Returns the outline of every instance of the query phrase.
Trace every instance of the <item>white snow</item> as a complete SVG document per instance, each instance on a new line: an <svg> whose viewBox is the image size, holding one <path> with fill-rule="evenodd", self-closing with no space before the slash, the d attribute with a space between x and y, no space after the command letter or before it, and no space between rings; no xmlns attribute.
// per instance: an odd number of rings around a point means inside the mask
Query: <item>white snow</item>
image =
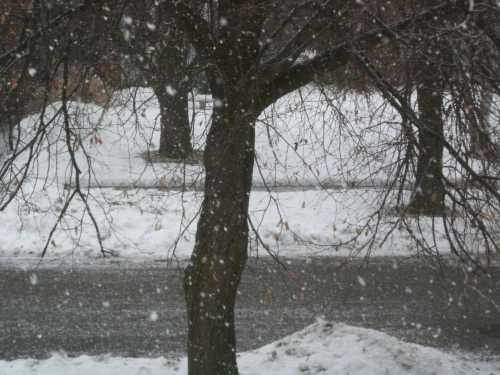
<svg viewBox="0 0 500 375"><path fill-rule="evenodd" d="M257 162L254 171L253 186L350 187L355 184L364 186L385 185L392 162L398 157L396 146L400 135L397 114L383 103L379 97L368 98L355 96L324 98L318 90L310 89L283 98L264 112L258 121L256 142ZM107 111L95 105L72 102L69 106L72 128L79 134L72 141L82 141L76 148L76 156L82 171L82 185L103 186L169 187L187 185L203 186L203 168L198 166L184 166L174 163L148 163L141 157L142 153L159 149L160 113L158 103L150 89L135 90L126 90L117 94L114 103ZM63 120L60 111L60 102L48 107L45 114L46 121L56 117L53 125L49 126L47 141L42 143L41 152L35 164L39 173L47 172L51 178L58 177L58 182L75 183L68 172L70 159L62 126ZM197 96L194 107L191 99L190 111L195 112L193 141L195 149L203 149L211 113L211 99L204 96ZM22 140L29 139L40 118L38 114L25 119L22 124ZM17 164L21 166L28 156L26 152ZM93 163L88 168L87 155ZM31 176L36 176L33 169Z"/></svg>
<svg viewBox="0 0 500 375"><path fill-rule="evenodd" d="M296 333L256 350L238 354L238 361L241 375L294 375L313 374L338 375L491 375L500 373L500 358L495 358L488 361L458 353L448 353L432 348L404 342L388 335L374 330L320 320ZM0 361L0 375L14 374L19 375L106 375L111 373L135 375L186 375L186 359L158 358L122 358L105 355L96 357L82 356L71 359L62 353L56 353L50 358L45 360L21 359L10 361Z"/></svg>
<svg viewBox="0 0 500 375"><path fill-rule="evenodd" d="M394 207L396 191L385 198L383 188L393 173L393 164L399 157L399 117L379 98L331 93L327 95L314 88L307 88L288 96L266 110L257 123L257 159L254 170L254 190L251 195L250 211L252 223L258 230L260 239L275 253L288 257L326 255L412 255L421 251L412 236L427 244L432 253L449 253L442 222L429 219L408 219L409 231L388 210L377 213L382 201L387 200L386 208ZM140 154L159 148L159 107L150 89L120 91L108 110L91 104L71 103L70 110L76 159L82 171L80 182L99 227L105 249L123 258L188 258L192 250L198 213L202 197L203 173L203 166L147 162ZM62 128L62 120L56 104L47 108L45 116L50 126L40 145L40 155L33 164L21 193L0 215L0 256L4 265L11 258L21 259L38 257L76 181ZM94 258L100 255L96 233L85 207L77 196L48 245L47 258ZM190 110L194 115L193 141L195 148L202 150L211 113L211 99L204 95L191 100ZM40 115L33 115L22 122L23 140L31 135ZM463 237L481 253L481 238L466 230ZM264 248L252 234L252 254L266 255ZM496 216L484 211L484 219L496 228ZM29 156L24 152L17 164L20 169Z"/></svg>
<svg viewBox="0 0 500 375"><path fill-rule="evenodd" d="M375 219L369 220L370 214L377 210L379 202L378 190L314 190L270 193L264 192L252 192L250 210L253 224L258 230L261 239L278 255L290 257L299 256L343 256L367 254L368 249L359 252L359 247L369 242L374 234ZM155 189L138 189L126 190L102 189L91 202L91 208L98 221L105 248L122 257L188 258L194 245L197 216L203 194L196 192L168 192ZM56 197L47 193L27 208L23 202L18 202L0 215L4 224L0 229L1 242L0 257L16 257L37 256L47 240L50 230L57 218L60 206ZM70 210L71 216L64 220L49 245L48 257L98 257L99 252L96 234L89 217L84 215L84 206L76 202ZM382 242L384 235L393 227L397 217L385 215L372 249L374 255L410 255L416 252L413 240L405 229L398 227ZM252 234L252 254L266 255L265 250ZM437 222L437 240L442 249L446 249L446 239ZM420 225L425 234L430 232L431 220L421 220ZM84 226L80 228L82 216Z"/></svg>
<svg viewBox="0 0 500 375"><path fill-rule="evenodd" d="M250 218L259 235L252 234L251 254L267 255L261 241L276 254L289 257L319 256L412 255L421 251L412 236L426 242L434 254L450 252L439 220L409 218L407 230L389 210L378 212L379 205L386 200L388 209L396 203L394 194L386 197L382 188L394 174L393 165L400 157L399 117L376 96L366 97L351 95L325 97L319 90L308 88L282 99L263 114L257 125L257 158L250 204ZM70 108L76 158L83 172L80 183L99 227L105 249L126 260L188 258L194 245L197 216L202 198L203 166L147 162L140 154L159 148L159 109L150 89L121 91L108 111L91 104L72 103ZM303 330L260 349L238 355L242 375L301 374L411 374L418 375L500 374L500 360L485 361L458 353L450 353L403 342L380 332L320 320ZM25 265L35 265L52 228L76 182L59 116L49 127L40 146L40 155L30 170L21 194L0 215L0 264L6 264L14 259ZM46 360L22 359L0 362L0 375L47 374L186 374L186 359L117 358L109 356L69 358L61 352ZM85 206L76 198L49 243L46 262L57 260L94 259L100 255L95 231ZM211 113L211 98L199 97L190 106L194 118L193 141L196 148L202 150ZM32 135L37 115L22 121L23 136ZM463 238L476 247L479 257L482 243L472 232L464 231ZM47 108L46 120L57 115L58 104ZM485 220L496 226L496 217L485 212ZM21 169L28 156L24 153L16 165ZM30 283L38 284L37 273L30 273ZM148 318L153 321L159 318L158 312L151 311ZM366 281L358 276L358 283L365 287ZM110 301L101 301L104 308L110 307ZM457 167L447 158L447 167Z"/></svg>

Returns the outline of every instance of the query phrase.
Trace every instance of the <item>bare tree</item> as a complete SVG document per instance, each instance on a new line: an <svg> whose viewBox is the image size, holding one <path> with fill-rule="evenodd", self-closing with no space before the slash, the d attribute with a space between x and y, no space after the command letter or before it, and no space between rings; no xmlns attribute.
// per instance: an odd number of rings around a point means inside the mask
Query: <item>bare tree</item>
<svg viewBox="0 0 500 375"><path fill-rule="evenodd" d="M254 153L254 122L263 109L285 94L309 82L320 72L343 68L355 54L353 45L368 51L378 44L382 35L403 32L409 25L424 19L431 19L437 11L454 5L446 1L427 8L407 20L403 19L386 27L376 27L364 32L351 31L349 41L339 43L324 53L304 60L299 59L317 35L319 14L331 14L323 31L341 23L335 11L341 6L333 2L292 5L285 12L272 2L260 1L246 1L238 2L220 1L207 4L209 16L204 18L187 5L168 0L164 4L170 11L173 19L184 31L199 53L209 64L208 71L211 89L216 101L212 126L208 138L205 156L206 177L204 198L191 265L186 269L185 285L189 327L188 360L190 374L236 374L234 322L234 305L236 292L246 260L248 229L248 200L250 192ZM304 9L308 15L297 25L295 16ZM420 121L433 120L424 116ZM286 38L282 32L289 32Z"/></svg>

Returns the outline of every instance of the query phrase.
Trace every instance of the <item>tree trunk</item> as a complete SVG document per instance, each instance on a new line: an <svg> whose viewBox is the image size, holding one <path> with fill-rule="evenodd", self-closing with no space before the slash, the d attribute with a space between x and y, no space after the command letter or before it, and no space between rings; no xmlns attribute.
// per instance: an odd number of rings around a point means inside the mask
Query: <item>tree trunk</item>
<svg viewBox="0 0 500 375"><path fill-rule="evenodd" d="M2 139L2 147L3 147L10 152L14 151L15 145L15 136L14 132L16 127L20 120L19 112L20 102L15 100L16 96L17 97L15 93L9 93L9 96L5 99L7 103L1 105L0 114L0 130L3 134L1 135Z"/></svg>
<svg viewBox="0 0 500 375"><path fill-rule="evenodd" d="M442 177L443 155L443 118L442 107L443 101L442 92L436 84L429 79L422 80L417 88L417 96L419 112L419 118L422 126L419 128L418 151L418 156L414 194L408 208L411 213L435 216L442 214L444 210L444 201L445 191Z"/></svg>
<svg viewBox="0 0 500 375"><path fill-rule="evenodd" d="M245 111L230 105L219 108L215 108L212 126L209 133L204 158L206 173L205 194L196 235L196 242L190 264L185 271L185 293L188 317L188 375L237 375L234 311L237 290L247 258L248 232L247 218L255 149L255 116L244 116Z"/></svg>
<svg viewBox="0 0 500 375"><path fill-rule="evenodd" d="M8 148L10 152L13 152L15 147L14 136L14 134L15 120L13 120L13 116L7 116L8 120L8 125L7 123L8 131Z"/></svg>
<svg viewBox="0 0 500 375"><path fill-rule="evenodd" d="M182 160L188 158L193 155L193 150L190 138L191 138L190 126L188 108L188 90L185 88L176 88L175 91L165 92L165 90L156 90L156 92L160 106L161 123L160 144L159 152L160 156Z"/></svg>
<svg viewBox="0 0 500 375"><path fill-rule="evenodd" d="M490 128L488 119L491 111L492 93L485 89L481 89L481 95L479 104L474 100L472 92L466 89L464 92L464 96L465 106L468 110L466 114L470 135L470 152L472 156L482 160L494 160L498 158L499 154L499 147L493 141L490 135Z"/></svg>
<svg viewBox="0 0 500 375"><path fill-rule="evenodd" d="M12 152L14 147L13 136L13 128L11 124L7 121L8 122L4 122L0 123L0 160L1 160L3 156L10 152Z"/></svg>

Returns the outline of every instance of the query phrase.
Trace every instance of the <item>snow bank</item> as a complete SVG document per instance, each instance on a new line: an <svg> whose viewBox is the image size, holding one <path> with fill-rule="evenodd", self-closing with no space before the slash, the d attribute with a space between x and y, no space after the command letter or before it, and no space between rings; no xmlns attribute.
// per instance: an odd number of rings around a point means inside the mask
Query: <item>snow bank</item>
<svg viewBox="0 0 500 375"><path fill-rule="evenodd" d="M417 248L410 232L390 212L382 212L380 219L376 214L382 198L380 191L373 189L313 190L286 192L252 192L250 202L250 217L262 241L277 255L288 257L327 256L363 256L369 254L376 256L405 256L418 254L423 249ZM94 193L89 201L91 209L99 227L105 249L123 258L151 258L156 259L189 258L194 245L196 228L203 193L162 191L157 189L133 189L127 190L103 189ZM28 205L23 201L17 201L0 214L0 220L4 223L0 228L0 258L15 258L39 256L58 217L63 204L56 191L49 190L35 194L32 203ZM69 208L68 214L60 224L48 247L47 258L92 259L100 256L96 232L83 204L76 200ZM442 224L438 218L434 223L431 218L411 219L407 223L414 230L413 235L423 241L427 240L430 251L445 254L450 251ZM251 255L268 255L252 231L251 236ZM472 237L470 241L479 240ZM476 246L478 252L482 247Z"/></svg>
<svg viewBox="0 0 500 375"><path fill-rule="evenodd" d="M303 330L254 351L239 354L239 366L242 375L293 375L314 374L337 375L397 375L401 374L416 375L488 375L500 373L500 358L486 362L456 354L445 353L439 350L414 344L406 343L388 335L374 330L355 327L320 320ZM105 375L112 373L135 375L179 375L186 374L186 362L185 358L175 360L162 358L151 359L137 358L118 358L109 356L68 358L62 354L56 354L46 360L21 359L10 362L0 361L0 374L33 375L84 375L88 374Z"/></svg>

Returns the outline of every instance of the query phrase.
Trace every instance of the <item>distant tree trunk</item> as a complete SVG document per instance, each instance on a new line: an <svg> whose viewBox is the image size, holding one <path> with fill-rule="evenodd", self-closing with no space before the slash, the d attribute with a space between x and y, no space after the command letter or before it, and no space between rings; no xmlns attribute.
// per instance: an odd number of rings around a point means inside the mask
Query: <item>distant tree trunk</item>
<svg viewBox="0 0 500 375"><path fill-rule="evenodd" d="M0 124L0 157L7 153L13 151L14 147L13 130L13 126L11 122L11 116L2 116Z"/></svg>
<svg viewBox="0 0 500 375"><path fill-rule="evenodd" d="M492 140L489 132L490 128L488 119L491 109L492 93L485 89L481 90L481 95L479 103L473 99L473 95L470 89L464 89L464 104L467 109L466 115L470 136L470 154L477 158L484 160L493 160L498 158L499 148Z"/></svg>
<svg viewBox="0 0 500 375"><path fill-rule="evenodd" d="M11 92L5 100L0 111L0 130L3 134L2 135L2 143L11 153L15 147L15 134L14 134L16 125L20 120L19 112L19 108L21 104L20 101L15 99L18 97L16 92Z"/></svg>
<svg viewBox="0 0 500 375"><path fill-rule="evenodd" d="M15 121L14 116L10 115L7 116L8 138L8 148L10 152L14 151L15 145L14 135Z"/></svg>
<svg viewBox="0 0 500 375"><path fill-rule="evenodd" d="M190 60L191 46L186 40L186 36L168 17L172 10L163 9L159 1L149 0L145 1L133 1L127 2L124 14L131 15L132 23L124 26L130 34L130 38L123 38L123 30L117 30L116 38L118 46L124 54L130 56L128 71L130 77L141 75L141 83L146 83L153 88L159 103L161 120L159 153L161 157L179 160L184 160L193 156L188 106L188 94L192 87L193 68ZM134 68L140 70L140 74L134 72Z"/></svg>
<svg viewBox="0 0 500 375"><path fill-rule="evenodd" d="M234 309L237 290L247 258L248 232L247 218L255 149L255 132L254 128L255 116L244 116L243 113L249 113L240 107L229 105L214 109L213 123L208 138L204 158L206 171L205 194L198 226L195 246L190 265L185 271L185 292L188 316L188 374L193 375L237 375Z"/></svg>
<svg viewBox="0 0 500 375"><path fill-rule="evenodd" d="M422 126L419 128L418 141L418 156L414 194L408 208L410 212L418 214L431 215L439 215L443 213L445 191L442 178L443 156L443 115L442 111L443 99L442 91L438 84L432 78L431 74L421 80L417 88L417 97L419 113L419 119Z"/></svg>
<svg viewBox="0 0 500 375"><path fill-rule="evenodd" d="M155 90L160 106L161 125L160 132L160 143L159 152L161 156L176 159L184 159L188 158L193 154L193 150L190 137L191 137L190 125L188 109L188 89L182 86L177 88L172 87L169 91L164 88Z"/></svg>
<svg viewBox="0 0 500 375"><path fill-rule="evenodd" d="M147 72L148 79L156 89L156 94L159 100L161 117L161 124L160 147L159 152L161 156L177 159L185 159L189 157L193 154L193 150L190 138L191 135L188 108L188 95L191 84L189 77L189 67L186 54L187 49L184 41L181 36L177 35L161 51L155 68Z"/></svg>

